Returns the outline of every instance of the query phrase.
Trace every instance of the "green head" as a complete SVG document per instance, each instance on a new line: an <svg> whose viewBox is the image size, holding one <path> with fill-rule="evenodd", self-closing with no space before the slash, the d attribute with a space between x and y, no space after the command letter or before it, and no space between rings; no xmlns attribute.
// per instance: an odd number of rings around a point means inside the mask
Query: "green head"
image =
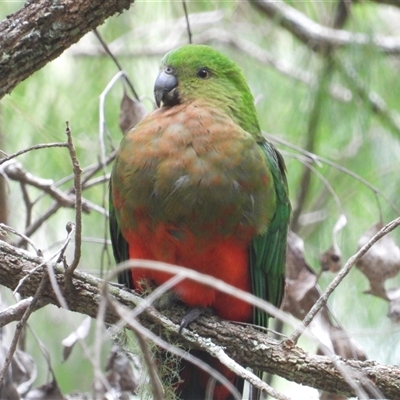
<svg viewBox="0 0 400 400"><path fill-rule="evenodd" d="M221 53L208 46L202 45L187 45L171 51L164 56L160 73L155 83L154 91L156 102L158 106L172 107L176 105L197 100L203 100L211 106L221 109L246 131L256 136L260 136L260 130L254 105L254 100L241 70L234 62Z"/></svg>

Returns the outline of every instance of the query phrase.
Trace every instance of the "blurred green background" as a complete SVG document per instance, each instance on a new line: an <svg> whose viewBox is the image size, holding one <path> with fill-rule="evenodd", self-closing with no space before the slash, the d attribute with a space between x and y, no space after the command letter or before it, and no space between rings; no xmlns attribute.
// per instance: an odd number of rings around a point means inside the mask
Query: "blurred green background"
<svg viewBox="0 0 400 400"><path fill-rule="evenodd" d="M335 50L335 57L347 68L355 72L367 92L378 94L384 101L397 126L390 126L375 111L366 97L358 94L353 83L336 64L327 75L329 59L313 52L275 22L267 18L246 1L207 1L187 1L194 43L205 42L224 52L237 62L243 70L255 97L261 125L264 131L301 148L311 141L313 152L357 174L379 190L400 210L400 170L400 57L386 55L373 46L351 46ZM111 59L104 55L95 36L91 33L59 57L22 83L0 102L0 119L1 149L9 154L36 144L66 140L65 121L69 121L78 155L82 167L98 162L101 152L99 137L99 96L117 71ZM188 41L182 3L173 1L136 1L127 12L109 19L98 29L123 66L150 112L152 108L152 90L161 57L169 50ZM372 359L383 363L396 364L400 362L399 328L386 317L388 304L375 297L362 294L368 287L368 280L354 268L332 296L329 303L338 319ZM376 196L365 184L335 168L322 163L313 165L335 190L348 222L337 238L345 260L355 252L361 235L382 216L385 223L399 215L380 194ZM30 318L30 325L48 349L59 385L65 394L75 390L90 391L93 374L88 357L77 348L67 362L61 363L61 340L75 329L84 317L63 311L51 306L37 312ZM307 259L316 272L320 270L319 256L332 245L332 230L342 211L320 178L311 173L311 183L301 211L297 233L304 239ZM369 2L352 5L352 14L345 23L344 30L400 37L399 8ZM104 215L92 212L83 218L84 245L80 269L98 276L113 267L113 259L104 257L103 246L107 224ZM71 162L66 149L47 149L29 153L17 159L33 174L56 182L72 173ZM63 209L47 221L31 238L48 254L53 254L66 237L65 224L74 218L73 211ZM107 96L104 109L109 137L106 141L107 151L117 146L122 135L117 123L123 86L119 81ZM276 146L283 152L287 164L291 198L294 208L301 188L301 179L305 166L296 158L300 153L282 144ZM25 209L19 184L10 180L7 184L9 218L7 223L18 230L24 231ZM321 24L331 24L338 2L287 2ZM28 331L27 352L33 356L40 369L37 385L49 378L36 343ZM106 207L107 183L85 191L84 197ZM22 2L0 2L0 19L22 7ZM47 196L34 205L32 219L38 217L53 202ZM289 74L284 74L268 62L260 62L266 51L273 60L288 68ZM288 394L300 394L296 385L281 381L276 388ZM318 281L324 289L335 275L327 272ZM11 301L9 292L2 287L3 302ZM300 73L314 84L303 82L296 78ZM313 351L314 343L304 340L302 344ZM387 286L399 286L399 278L394 278ZM308 398L316 398L316 391L306 391ZM32 200L41 192L29 189ZM90 349L94 338L92 333L86 341ZM339 96L331 96L331 88L336 87ZM393 237L399 244L400 232L395 231ZM110 343L104 345L104 358L109 350ZM73 185L70 181L60 187L65 189Z"/></svg>

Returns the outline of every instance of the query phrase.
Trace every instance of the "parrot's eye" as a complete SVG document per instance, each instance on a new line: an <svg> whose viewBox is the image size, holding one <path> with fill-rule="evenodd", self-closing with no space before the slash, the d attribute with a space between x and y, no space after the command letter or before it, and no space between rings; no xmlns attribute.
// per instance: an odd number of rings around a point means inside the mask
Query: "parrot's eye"
<svg viewBox="0 0 400 400"><path fill-rule="evenodd" d="M167 66L166 68L165 66L164 72L169 75L171 75L175 72L174 71L173 67L169 66Z"/></svg>
<svg viewBox="0 0 400 400"><path fill-rule="evenodd" d="M204 68L200 68L197 72L197 77L199 77L201 79L208 79L211 75L211 73L208 69Z"/></svg>

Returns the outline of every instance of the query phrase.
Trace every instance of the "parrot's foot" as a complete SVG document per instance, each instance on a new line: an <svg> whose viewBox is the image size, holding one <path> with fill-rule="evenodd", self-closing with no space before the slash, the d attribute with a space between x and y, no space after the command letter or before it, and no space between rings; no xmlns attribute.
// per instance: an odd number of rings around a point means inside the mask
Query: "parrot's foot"
<svg viewBox="0 0 400 400"><path fill-rule="evenodd" d="M201 307L194 307L187 311L185 315L183 317L181 321L179 330L179 334L181 334L183 329L186 328L193 322L201 315L205 313L207 310L207 308Z"/></svg>

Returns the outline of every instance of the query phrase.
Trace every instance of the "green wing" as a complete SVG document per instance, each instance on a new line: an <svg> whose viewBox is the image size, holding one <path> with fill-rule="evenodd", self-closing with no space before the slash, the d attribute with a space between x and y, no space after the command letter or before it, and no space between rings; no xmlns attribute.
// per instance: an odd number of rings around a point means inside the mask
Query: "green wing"
<svg viewBox="0 0 400 400"><path fill-rule="evenodd" d="M117 263L120 263L129 259L129 255L128 244L123 237L118 223L111 193L111 183L110 181L109 202L109 223L110 233L113 251L114 256ZM132 276L130 271L131 270L127 269L122 272L118 274L118 283L125 285L129 288L134 289L133 285Z"/></svg>
<svg viewBox="0 0 400 400"><path fill-rule="evenodd" d="M264 153L274 180L276 195L276 210L274 215L266 232L258 235L253 239L250 248L250 267L252 283L252 290L253 294L279 307L283 298L285 281L285 266L287 234L291 208L288 198L288 192L284 160L278 151L269 142L265 142L260 145ZM256 325L267 327L269 315L255 307L253 321Z"/></svg>

